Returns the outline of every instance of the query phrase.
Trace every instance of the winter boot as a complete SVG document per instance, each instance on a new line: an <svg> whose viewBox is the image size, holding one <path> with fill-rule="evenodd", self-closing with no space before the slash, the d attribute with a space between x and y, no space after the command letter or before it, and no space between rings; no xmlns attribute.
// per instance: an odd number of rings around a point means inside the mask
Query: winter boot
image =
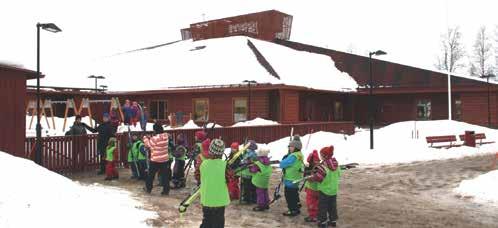
<svg viewBox="0 0 498 228"><path fill-rule="evenodd" d="M328 222L326 221L324 222L319 222L318 225L319 228L327 228L328 226Z"/></svg>
<svg viewBox="0 0 498 228"><path fill-rule="evenodd" d="M298 210L294 210L292 211L288 211L282 214L285 216L290 217L294 217L300 214L300 211Z"/></svg>
<svg viewBox="0 0 498 228"><path fill-rule="evenodd" d="M309 223L313 223L317 222L317 219L312 217L306 217L304 220L304 221Z"/></svg>
<svg viewBox="0 0 498 228"><path fill-rule="evenodd" d="M114 178L108 177L107 177L103 180L108 181L110 181Z"/></svg>
<svg viewBox="0 0 498 228"><path fill-rule="evenodd" d="M335 221L329 221L328 224L329 225L333 227L336 227L337 226L337 222Z"/></svg>
<svg viewBox="0 0 498 228"><path fill-rule="evenodd" d="M257 206L253 208L253 211L255 211L259 212L264 211L269 209L269 206L259 207L261 206Z"/></svg>

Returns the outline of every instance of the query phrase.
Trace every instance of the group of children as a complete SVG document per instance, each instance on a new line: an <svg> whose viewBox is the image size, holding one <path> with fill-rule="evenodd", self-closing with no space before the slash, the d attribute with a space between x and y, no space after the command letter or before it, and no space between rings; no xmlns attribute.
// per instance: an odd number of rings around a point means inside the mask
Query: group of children
<svg viewBox="0 0 498 228"><path fill-rule="evenodd" d="M234 141L230 146L230 154L224 159L225 143L218 139L210 140L204 131L197 131L195 135L195 141L190 151L185 136L179 133L174 141L167 133L158 132L152 137L144 136L142 141L136 134L131 137L133 141L129 150L128 159L132 173L132 178L146 181L145 191L150 193L152 189L152 183L158 171L163 188L162 195L169 195L170 179L172 184L171 188L185 188L185 170L189 169L189 163L194 165L194 176L201 193L201 203L204 215L201 227L224 227L224 209L232 200L239 200L244 204L256 204L252 211L267 211L270 207L270 200L269 191L272 168L268 148L259 148L255 141L249 141L245 148ZM288 146L288 152L278 164L283 172L282 180L288 209L283 215L292 217L300 214L301 205L299 195L301 182L305 180L306 203L309 216L305 218L305 222L316 223L321 227L335 226L338 218L336 200L341 173L337 160L333 157L334 146L323 147L319 152L315 150L306 159L308 166L305 165L302 151L302 143L297 135L290 142ZM110 138L107 152L106 181L118 178L113 159L116 146L116 138ZM234 159L241 148L245 150L240 157ZM171 165L174 160L173 172L171 174Z"/></svg>

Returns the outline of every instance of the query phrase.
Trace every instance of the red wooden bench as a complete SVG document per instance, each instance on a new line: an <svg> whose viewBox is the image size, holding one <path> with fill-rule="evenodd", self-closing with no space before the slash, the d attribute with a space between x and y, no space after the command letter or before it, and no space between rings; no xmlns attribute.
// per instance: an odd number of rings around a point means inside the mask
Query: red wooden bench
<svg viewBox="0 0 498 228"><path fill-rule="evenodd" d="M486 141L484 142L482 141L486 139L486 137L485 133L479 133L475 134L476 143L481 144L485 144L494 143L494 141ZM465 141L465 135L459 135L459 137L461 141Z"/></svg>
<svg viewBox="0 0 498 228"><path fill-rule="evenodd" d="M432 136L426 137L427 144L428 143L430 143L430 147L435 148L448 148L461 146L461 144L457 144L454 142L457 142L457 139L455 135L447 135L443 136ZM432 145L435 143L451 143L448 145L440 145L436 146Z"/></svg>

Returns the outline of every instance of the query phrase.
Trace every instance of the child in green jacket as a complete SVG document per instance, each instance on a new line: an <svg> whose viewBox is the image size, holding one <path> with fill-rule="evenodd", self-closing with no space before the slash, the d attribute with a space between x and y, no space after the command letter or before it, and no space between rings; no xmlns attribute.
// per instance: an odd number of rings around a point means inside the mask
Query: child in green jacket
<svg viewBox="0 0 498 228"><path fill-rule="evenodd" d="M257 206L252 210L257 211L261 211L268 210L270 201L268 192L268 188L272 171L272 167L270 165L270 158L268 157L269 149L264 148L260 148L257 152L258 157L254 164L250 166L250 172L253 173L252 179L252 183L256 188L257 202Z"/></svg>
<svg viewBox="0 0 498 228"><path fill-rule="evenodd" d="M333 227L336 227L336 222L338 218L337 209L337 194L339 189L339 185L341 173L341 170L337 161L333 156L334 146L325 147L320 150L320 155L322 159L322 164L317 167L317 171L311 178L311 180L318 183L317 188L319 192L318 213L318 227L328 227L329 224Z"/></svg>
<svg viewBox="0 0 498 228"><path fill-rule="evenodd" d="M119 175L115 167L116 144L116 138L112 137L109 140L109 141L108 145L106 149L106 176L105 180L110 181L108 180L118 179Z"/></svg>
<svg viewBox="0 0 498 228"><path fill-rule="evenodd" d="M225 208L230 202L226 177L226 170L227 162L221 158L224 154L225 146L223 141L218 139L214 139L209 146L208 155L202 162L199 167L200 173L200 179L201 183L200 188L200 197L203 213L203 219L200 227L224 227L225 215L224 217Z"/></svg>
<svg viewBox="0 0 498 228"><path fill-rule="evenodd" d="M300 209L299 188L298 184L293 182L302 180L304 171L303 154L301 153L302 145L299 136L294 136L293 140L289 144L289 149L288 153L282 160L280 164L280 168L282 168L284 176L283 180L285 188L284 191L288 207L288 211L282 214L285 216L293 217L300 214Z"/></svg>

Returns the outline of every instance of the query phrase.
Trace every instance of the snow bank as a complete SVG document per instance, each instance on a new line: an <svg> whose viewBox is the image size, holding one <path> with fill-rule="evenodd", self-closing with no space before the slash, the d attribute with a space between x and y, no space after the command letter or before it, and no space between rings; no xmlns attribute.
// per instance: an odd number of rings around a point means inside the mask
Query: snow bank
<svg viewBox="0 0 498 228"><path fill-rule="evenodd" d="M498 187L498 170L494 170L485 174L483 174L475 178L470 180L466 180L462 181L458 187L454 189L455 192L463 196L467 196L474 197L475 200L479 202L489 202L498 203L498 191L496 190Z"/></svg>
<svg viewBox="0 0 498 228"><path fill-rule="evenodd" d="M64 136L65 134L73 124L75 120L75 116L69 117L67 119L65 129L63 129L64 122L64 118L54 117L55 125L55 130L54 127L53 122L51 117L48 117L48 123L44 116L39 121L42 127L42 137L51 136ZM36 137L36 116L34 116L33 122L31 128L28 128L32 117L30 115L26 115L26 137ZM90 122L90 118L91 117L87 116L82 118L82 122L87 124L91 126ZM94 119L93 121L94 125L96 123ZM86 131L90 134L92 132Z"/></svg>
<svg viewBox="0 0 498 228"><path fill-rule="evenodd" d="M128 126L123 123L121 123L121 124L117 129L117 133L124 133L128 132ZM140 123L136 123L138 124L136 126L130 125L130 131L133 132L142 132L142 127L141 129ZM146 128L147 131L153 131L153 123L147 123Z"/></svg>
<svg viewBox="0 0 498 228"><path fill-rule="evenodd" d="M139 209L143 205L131 197L129 192L115 188L111 188L98 185L83 186L64 177L37 165L31 161L13 156L0 151L0 173L2 173L2 186L0 190L0 227L131 227L146 227L145 219L157 217L156 213ZM16 175L11 175L14 170Z"/></svg>
<svg viewBox="0 0 498 228"><path fill-rule="evenodd" d="M498 141L498 131L483 127L455 121L443 120L438 121L417 121L417 126L415 130L415 121L410 121L397 123L375 130L374 131L374 150L369 150L369 130L360 129L352 136L327 132L319 132L313 133L308 148L306 148L307 141L310 139L310 135L306 135L301 137L303 144L303 152L306 156L315 149L319 150L325 146L334 145L336 158L342 163L349 163L354 162L362 164L373 165L403 163L441 159L457 158L468 156L491 153L496 152L496 144L487 144L474 148L464 146L460 147L454 147L450 149L439 149L429 148L424 137L450 134L451 135L463 134L465 130L473 130L477 133L485 133L488 141ZM289 137L288 137L269 143L271 150L271 156L275 159L280 159L286 154ZM419 131L419 139L412 139L412 131Z"/></svg>
<svg viewBox="0 0 498 228"><path fill-rule="evenodd" d="M275 125L279 125L279 123L275 121L268 120L261 118L255 118L255 119L247 121L241 122L235 123L237 124L232 125L232 127L239 127L256 126Z"/></svg>

